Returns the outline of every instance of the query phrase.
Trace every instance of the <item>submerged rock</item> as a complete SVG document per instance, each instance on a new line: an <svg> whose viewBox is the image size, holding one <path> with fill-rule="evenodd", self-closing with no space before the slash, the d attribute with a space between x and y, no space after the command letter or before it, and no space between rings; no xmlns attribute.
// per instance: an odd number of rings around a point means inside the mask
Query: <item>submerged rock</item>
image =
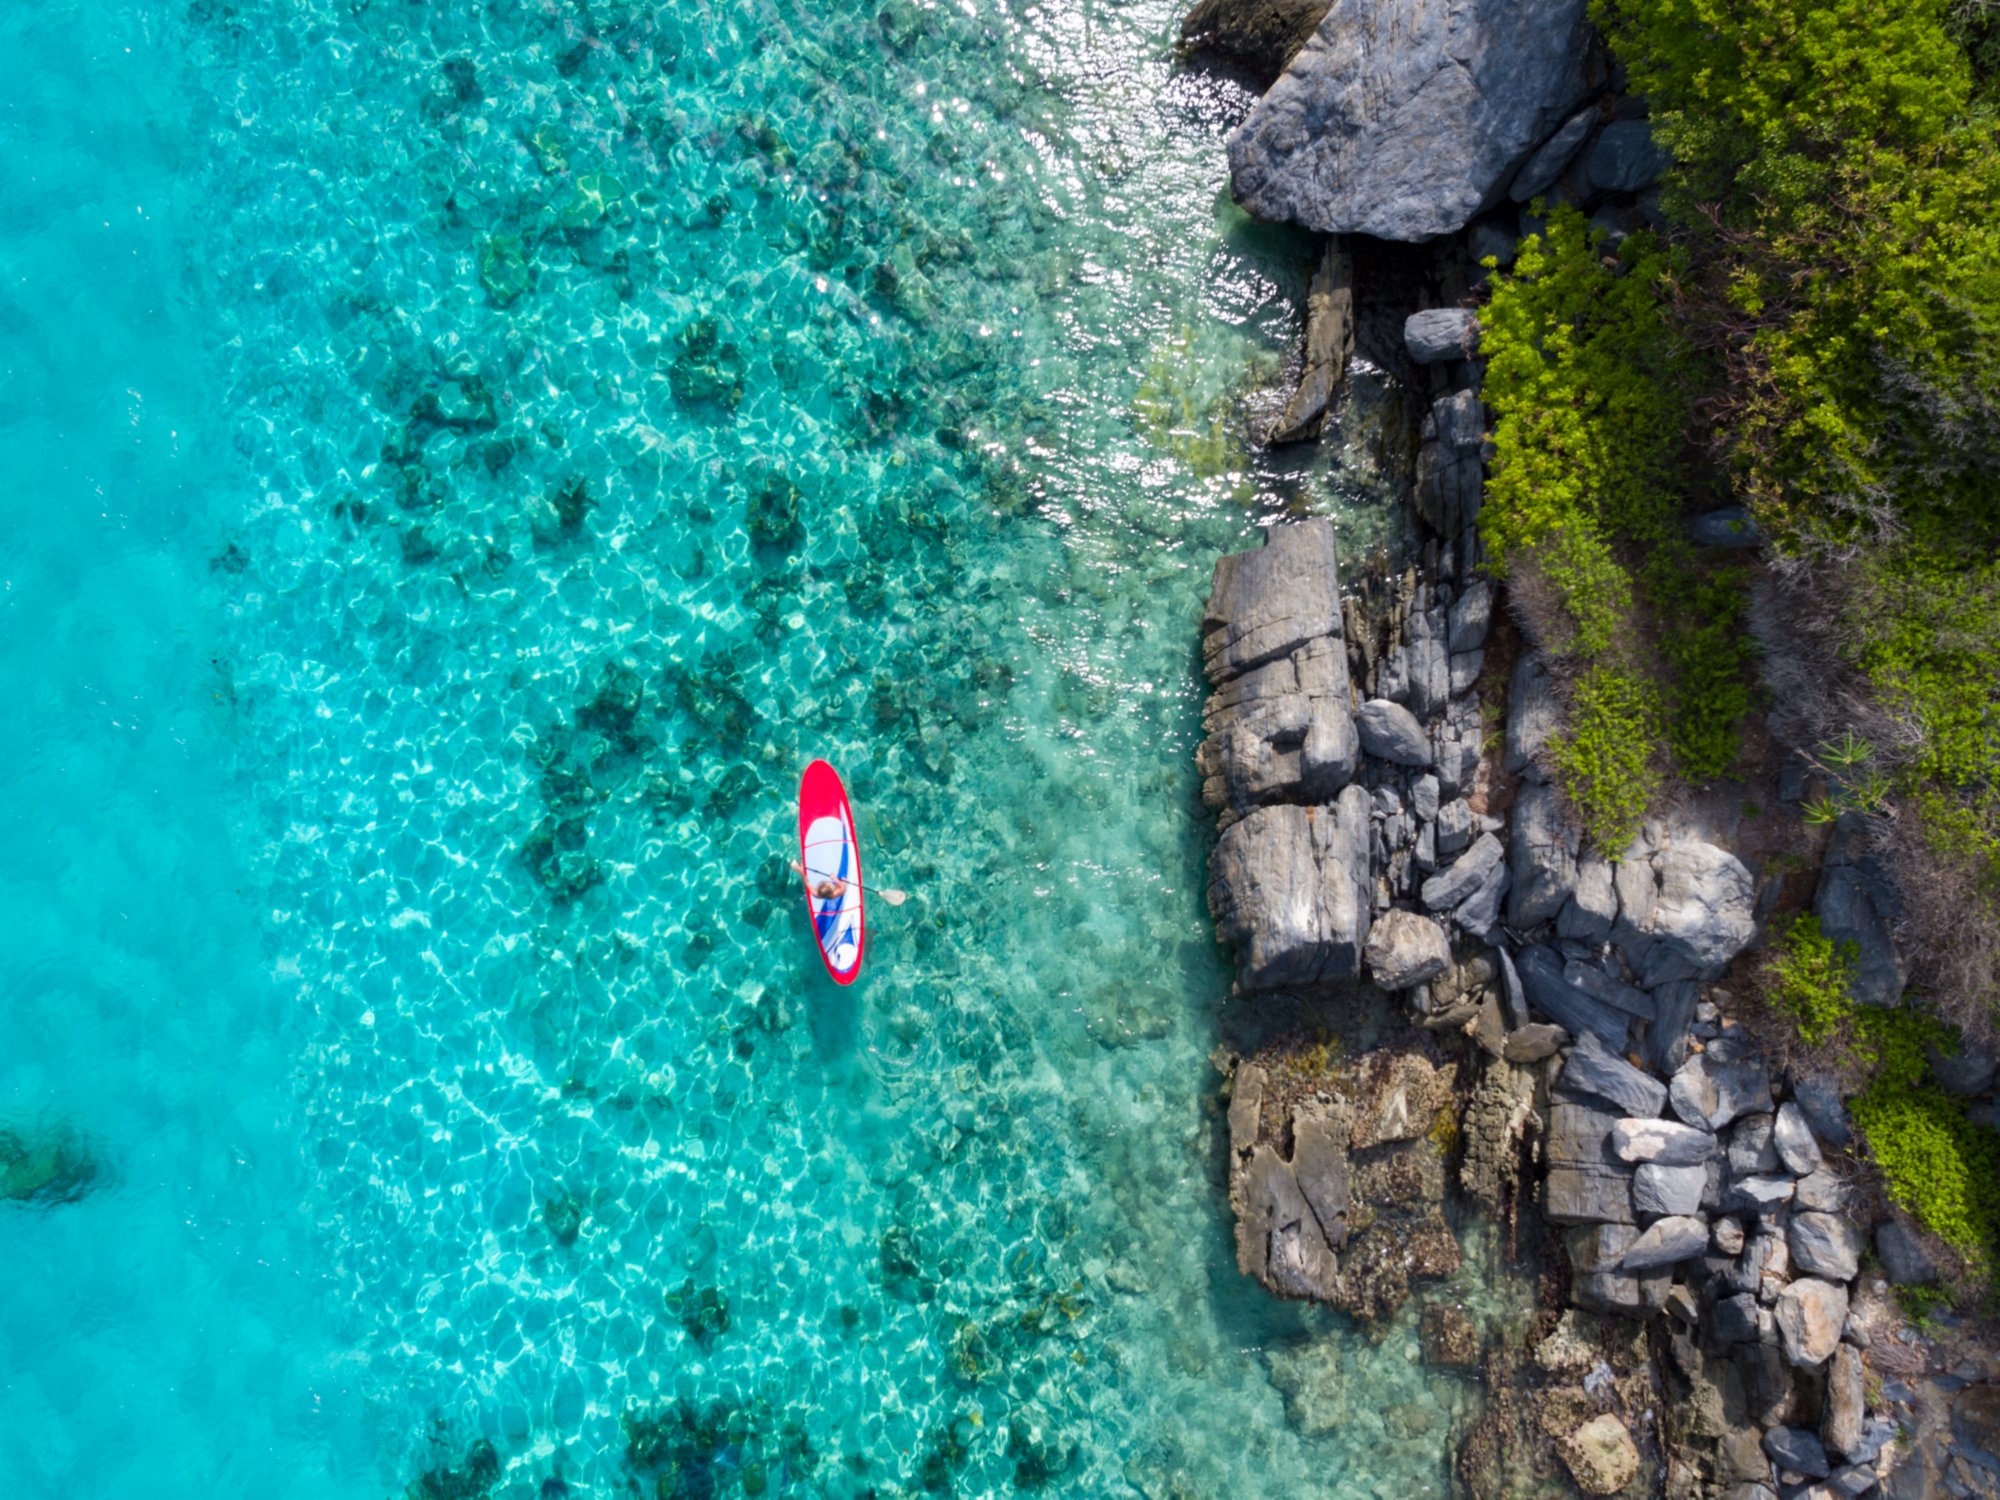
<svg viewBox="0 0 2000 1500"><path fill-rule="evenodd" d="M1236 196L1253 214L1329 232L1417 242L1458 230L1498 194L1523 158L1562 123L1585 94L1590 54L1584 0L1335 0L1314 35L1228 143Z"/></svg>
<svg viewBox="0 0 2000 1500"><path fill-rule="evenodd" d="M62 1128L32 1136L0 1127L0 1201L47 1205L72 1203L84 1197L99 1180L99 1164L80 1137Z"/></svg>

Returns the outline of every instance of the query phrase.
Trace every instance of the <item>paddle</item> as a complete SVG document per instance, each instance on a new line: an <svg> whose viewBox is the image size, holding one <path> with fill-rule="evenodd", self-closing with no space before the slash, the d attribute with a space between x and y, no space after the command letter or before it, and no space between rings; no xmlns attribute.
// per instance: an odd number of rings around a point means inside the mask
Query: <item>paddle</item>
<svg viewBox="0 0 2000 1500"><path fill-rule="evenodd" d="M879 897L893 907L899 907L905 903L908 898L908 893L899 889L872 886L853 881L858 886L868 895ZM805 875L804 867L796 860L792 860L790 865L803 879Z"/></svg>

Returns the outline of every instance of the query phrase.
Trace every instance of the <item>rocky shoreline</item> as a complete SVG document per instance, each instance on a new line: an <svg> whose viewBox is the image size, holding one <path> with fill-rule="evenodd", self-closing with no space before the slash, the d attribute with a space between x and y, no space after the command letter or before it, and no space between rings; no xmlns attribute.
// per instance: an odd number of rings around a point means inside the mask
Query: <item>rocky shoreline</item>
<svg viewBox="0 0 2000 1500"><path fill-rule="evenodd" d="M1228 1165L1239 1266L1278 1296L1324 1302L1370 1325L1419 1300L1426 1358L1481 1374L1486 1414L1456 1441L1457 1482L1476 1497L1569 1492L1755 1499L2000 1494L2000 1359L1963 1324L1913 1328L1891 1291L1940 1278L1922 1232L1882 1206L1835 1082L1759 1043L1748 993L1770 915L1802 879L1827 933L1858 944L1861 999L1894 1004L1908 975L1893 938L1895 910L1857 823L1845 823L1812 861L1768 859L1741 830L1745 805L1797 806L1805 776L1796 758L1771 767L1770 784L1721 786L1655 819L1616 860L1583 846L1544 761L1558 710L1548 670L1482 571L1478 531L1486 423L1477 388L1476 258L1508 259L1530 198L1578 203L1614 236L1648 219L1650 184L1663 168L1636 101L1616 95L1579 4L1424 6L1385 43L1368 0L1337 0L1277 70L1253 51L1299 31L1297 8L1238 6L1236 63L1277 78L1230 144L1238 197L1256 213L1328 232L1309 293L1301 375L1268 439L1310 441L1336 420L1354 330L1400 315L1401 348L1371 352L1426 394L1407 480L1417 564L1344 587L1333 522L1312 518L1271 526L1262 548L1220 559L1200 630L1210 696L1197 761L1219 831L1210 869L1210 912L1239 965L1234 1009L1257 1017L1226 1024ZM1497 1235L1511 1273L1533 1282L1536 1314L1524 1327L1482 1326L1452 1294L1465 1234ZM1371 309L1352 272L1358 235L1426 243L1418 306ZM1206 2L1189 20L1189 39L1228 48L1231 7ZM1991 1092L1992 1060L1974 1056L1958 1080L1966 1093ZM1742 529L1696 519L1697 542L1742 546ZM1442 54L1471 60L1449 79L1433 65Z"/></svg>

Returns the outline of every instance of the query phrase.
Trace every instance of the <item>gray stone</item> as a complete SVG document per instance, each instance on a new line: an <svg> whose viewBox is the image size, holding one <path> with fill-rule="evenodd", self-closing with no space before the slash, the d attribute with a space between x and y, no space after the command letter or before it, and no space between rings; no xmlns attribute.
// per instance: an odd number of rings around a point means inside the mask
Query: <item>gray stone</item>
<svg viewBox="0 0 2000 1500"><path fill-rule="evenodd" d="M1509 864L1512 881L1508 907L1509 922L1516 930L1525 931L1557 916L1576 888L1578 833L1562 816L1554 786L1545 783L1524 785L1513 808L1509 847Z"/></svg>
<svg viewBox="0 0 2000 1500"><path fill-rule="evenodd" d="M1768 1111L1773 1107L1769 1074L1755 1063L1718 1063L1707 1053L1693 1055L1674 1075L1670 1087L1670 1098L1675 1114L1688 1123L1719 1130L1746 1113Z"/></svg>
<svg viewBox="0 0 2000 1500"><path fill-rule="evenodd" d="M1645 1047L1647 1063L1663 1076L1672 1077L1688 1058L1695 1009L1699 1003L1699 988L1693 981L1671 981L1657 987L1653 992L1657 1014L1647 1033Z"/></svg>
<svg viewBox="0 0 2000 1500"><path fill-rule="evenodd" d="M1355 326L1351 262L1338 239L1329 238L1308 289L1305 346L1300 380L1271 432L1273 443L1308 441L1320 436L1325 414L1342 379L1353 348Z"/></svg>
<svg viewBox="0 0 2000 1500"><path fill-rule="evenodd" d="M1429 737L1415 715L1401 705L1386 699L1371 699L1361 705L1354 717L1362 748L1367 755L1395 764L1424 768L1431 765L1433 757Z"/></svg>
<svg viewBox="0 0 2000 1500"><path fill-rule="evenodd" d="M1761 544L1761 534L1754 519L1746 509L1740 506L1731 506L1708 512L1694 518L1690 524L1690 532L1696 545L1710 548L1744 549L1755 548Z"/></svg>
<svg viewBox="0 0 2000 1500"><path fill-rule="evenodd" d="M1896 1005L1908 980L1908 968L1893 938L1885 908L1887 898L1870 872L1859 864L1830 864L1824 868L1814 903L1824 936L1836 944L1853 941L1859 949L1850 987L1855 999L1865 1005Z"/></svg>
<svg viewBox="0 0 2000 1500"><path fill-rule="evenodd" d="M1796 1181L1788 1176L1760 1176L1732 1178L1726 1200L1731 1208L1754 1214L1769 1215L1781 1209L1794 1198Z"/></svg>
<svg viewBox="0 0 2000 1500"><path fill-rule="evenodd" d="M1820 1433L1823 1442L1832 1452L1850 1457L1862 1446L1865 1426L1865 1397L1863 1361L1859 1351L1849 1344L1842 1343L1831 1357L1827 1371L1827 1383Z"/></svg>
<svg viewBox="0 0 2000 1500"><path fill-rule="evenodd" d="M1626 1118L1619 1120L1612 1132L1612 1148L1620 1159L1629 1163L1657 1163L1664 1166L1698 1166L1714 1155L1718 1144L1715 1136L1692 1127L1661 1119Z"/></svg>
<svg viewBox="0 0 2000 1500"><path fill-rule="evenodd" d="M1622 1053L1628 1041L1630 1018L1570 986L1564 979L1561 959L1551 949L1539 944L1523 948L1514 963L1529 1005L1560 1024L1574 1036L1594 1035L1614 1054Z"/></svg>
<svg viewBox="0 0 2000 1500"><path fill-rule="evenodd" d="M1598 110L1593 105L1578 111L1528 157L1519 170L1509 190L1509 195L1514 201L1525 203L1542 194L1549 188L1577 154L1597 122Z"/></svg>
<svg viewBox="0 0 2000 1500"><path fill-rule="evenodd" d="M1461 797L1442 803L1437 814L1437 850L1440 858L1449 858L1456 855L1471 842L1474 829L1474 819L1468 803ZM1496 853L1504 854L1504 849L1495 838L1494 845Z"/></svg>
<svg viewBox="0 0 2000 1500"><path fill-rule="evenodd" d="M1848 1311L1848 1294L1845 1287L1807 1276L1790 1284L1779 1294L1774 1313L1787 1361L1798 1367L1815 1367L1825 1362L1837 1348Z"/></svg>
<svg viewBox="0 0 2000 1500"><path fill-rule="evenodd" d="M1582 166L1588 192L1635 192L1655 181L1672 163L1670 155L1658 146L1647 122L1636 121L1615 121L1605 127L1584 157Z"/></svg>
<svg viewBox="0 0 2000 1500"><path fill-rule="evenodd" d="M1877 1226L1874 1237L1876 1253L1890 1282L1895 1285L1927 1285L1938 1280L1938 1267L1915 1232L1899 1220L1889 1219Z"/></svg>
<svg viewBox="0 0 2000 1500"><path fill-rule="evenodd" d="M1451 694L1455 697L1463 695L1471 691L1478 681L1483 669L1484 651L1475 650L1467 652L1454 654L1449 657L1449 682Z"/></svg>
<svg viewBox="0 0 2000 1500"><path fill-rule="evenodd" d="M1440 308L1421 311L1410 315L1404 324L1404 343L1411 357L1420 366L1473 358L1477 352L1478 322L1475 312L1462 308Z"/></svg>
<svg viewBox="0 0 2000 1500"><path fill-rule="evenodd" d="M1652 996L1613 977L1597 964L1572 960L1565 964L1563 973L1565 983L1603 1004L1639 1019L1650 1022L1657 1018L1657 1008Z"/></svg>
<svg viewBox="0 0 2000 1500"><path fill-rule="evenodd" d="M1778 1108L1773 1129L1773 1143L1786 1168L1796 1176L1805 1177L1821 1166L1822 1157L1804 1113L1796 1103L1788 1101Z"/></svg>
<svg viewBox="0 0 2000 1500"><path fill-rule="evenodd" d="M1461 535L1476 519L1482 498L1484 471L1485 417L1483 406L1475 390L1463 390L1438 398L1425 415L1421 424L1414 498L1419 515L1436 531L1448 537Z"/></svg>
<svg viewBox="0 0 2000 1500"><path fill-rule="evenodd" d="M1775 1173L1779 1166L1779 1159L1773 1141L1773 1116L1764 1113L1741 1117L1730 1131L1728 1157L1731 1174L1740 1177Z"/></svg>
<svg viewBox="0 0 2000 1500"><path fill-rule="evenodd" d="M1673 1216L1660 1219L1641 1232L1623 1257L1622 1268L1628 1271L1651 1269L1674 1264L1699 1256L1706 1249L1708 1241L1707 1221L1697 1216Z"/></svg>
<svg viewBox="0 0 2000 1500"><path fill-rule="evenodd" d="M1633 1184L1633 1207L1638 1216L1693 1216L1701 1209L1707 1174L1704 1165L1670 1165L1649 1161L1636 1169Z"/></svg>
<svg viewBox="0 0 2000 1500"><path fill-rule="evenodd" d="M1592 944L1601 943L1609 937L1618 913L1617 899L1612 866L1595 853L1585 853L1578 859L1575 889L1557 916L1557 933L1563 939Z"/></svg>
<svg viewBox="0 0 2000 1500"><path fill-rule="evenodd" d="M1207 734L1196 755L1205 801L1213 808L1245 813L1255 806L1277 802L1322 802L1332 800L1354 775L1360 746L1349 710L1349 682L1344 642L1337 637L1318 637L1284 657L1226 680L1206 702L1203 721Z"/></svg>
<svg viewBox="0 0 2000 1500"><path fill-rule="evenodd" d="M1792 1264L1805 1272L1833 1281L1850 1281L1858 1274L1860 1253L1865 1243L1865 1233L1861 1226L1845 1217L1819 1212L1793 1212L1788 1224L1788 1240Z"/></svg>
<svg viewBox="0 0 2000 1500"><path fill-rule="evenodd" d="M1449 611L1448 646L1453 654L1477 651L1484 646L1490 628L1493 594L1491 585L1484 578L1476 578L1467 582Z"/></svg>
<svg viewBox="0 0 2000 1500"><path fill-rule="evenodd" d="M1791 1427L1774 1427L1766 1433L1763 1440L1764 1450L1780 1467L1811 1478L1824 1478L1830 1471L1826 1453L1818 1436L1807 1429Z"/></svg>
<svg viewBox="0 0 2000 1500"><path fill-rule="evenodd" d="M1961 1040L1954 1050L1946 1051L1934 1046L1927 1048L1933 1079L1947 1092L1964 1097L1973 1097L1987 1092L1995 1078L1996 1062L1993 1054L1970 1042Z"/></svg>
<svg viewBox="0 0 2000 1500"><path fill-rule="evenodd" d="M1629 860L1618 877L1622 911L1613 938L1637 964L1642 982L1650 986L1670 980L1716 978L1755 935L1754 886L1748 871L1733 855L1703 840L1670 842L1642 864ZM1630 883L1638 884L1643 871L1650 870L1652 890L1641 899L1626 900L1629 868Z"/></svg>
<svg viewBox="0 0 2000 1500"><path fill-rule="evenodd" d="M1560 706L1544 663L1537 653L1524 653L1515 664L1509 687L1503 767L1508 774L1540 780L1545 778L1537 758L1560 722Z"/></svg>
<svg viewBox="0 0 2000 1500"><path fill-rule="evenodd" d="M1434 911L1448 911L1472 895L1494 871L1503 867L1504 851L1498 839L1490 834L1483 834L1466 853L1445 870L1425 881L1421 889L1421 898L1427 909ZM1440 826L1444 820L1441 809Z"/></svg>
<svg viewBox="0 0 2000 1500"><path fill-rule="evenodd" d="M1258 809L1223 831L1210 862L1209 904L1220 937L1237 950L1244 989L1304 985L1356 977L1370 919L1367 795L1359 786L1348 786L1334 806L1311 809L1291 805Z"/></svg>
<svg viewBox="0 0 2000 1500"><path fill-rule="evenodd" d="M1549 1221L1560 1224L1633 1223L1629 1171L1619 1164L1607 1144L1617 1113L1588 1102L1558 1098L1550 1105L1548 1135L1544 1148L1546 1170L1543 1181L1544 1212Z"/></svg>
<svg viewBox="0 0 2000 1500"><path fill-rule="evenodd" d="M1745 1243L1745 1238L1740 1222L1732 1216L1723 1216L1715 1219L1712 1228L1712 1240L1718 1252L1731 1257L1741 1254Z"/></svg>
<svg viewBox="0 0 2000 1500"><path fill-rule="evenodd" d="M1851 1195L1847 1183L1825 1165L1798 1180L1794 1201L1798 1208L1822 1212L1839 1212L1850 1207Z"/></svg>
<svg viewBox="0 0 2000 1500"><path fill-rule="evenodd" d="M1218 684L1247 670L1287 655L1317 637L1342 635L1333 523L1321 517L1268 528L1264 548L1223 557L1216 564L1210 599L1202 621L1204 667L1211 681Z"/></svg>
<svg viewBox="0 0 2000 1500"><path fill-rule="evenodd" d="M1597 1035L1587 1032L1582 1034L1566 1060L1556 1086L1565 1093L1590 1095L1607 1101L1635 1116L1656 1114L1666 1099L1664 1087L1611 1051ZM1625 1160L1651 1159L1625 1156ZM1620 1129L1632 1121L1620 1121Z"/></svg>
<svg viewBox="0 0 2000 1500"><path fill-rule="evenodd" d="M1413 781L1410 790L1410 804L1412 812L1420 821L1428 823L1437 819L1440 803L1440 793L1437 777L1427 774Z"/></svg>
<svg viewBox="0 0 2000 1500"><path fill-rule="evenodd" d="M1435 978L1451 966L1450 948L1443 928L1432 919L1409 911L1392 908L1374 921L1364 946L1364 959L1378 988L1391 992L1405 990Z"/></svg>
<svg viewBox="0 0 2000 1500"><path fill-rule="evenodd" d="M1507 1062L1517 1065L1537 1061L1555 1054L1567 1042L1567 1034L1561 1027L1545 1023L1533 1023L1508 1031L1505 1036L1502 1055Z"/></svg>
<svg viewBox="0 0 2000 1500"><path fill-rule="evenodd" d="M1868 1419L1864 1425L1861 1440L1855 1448L1848 1450L1845 1456L1853 1463L1859 1465L1873 1464L1897 1434L1897 1425L1887 1418L1879 1416Z"/></svg>
<svg viewBox="0 0 2000 1500"><path fill-rule="evenodd" d="M1820 1489L1834 1500L1855 1500L1877 1489L1880 1484L1880 1477L1872 1468L1856 1464L1837 1469L1831 1474L1823 1487L1814 1487L1806 1492L1807 1500L1821 1500L1821 1496L1813 1494L1813 1489Z"/></svg>
<svg viewBox="0 0 2000 1500"><path fill-rule="evenodd" d="M1511 879L1510 873L1503 864L1488 872L1477 889L1453 910L1453 919L1466 933L1483 938L1488 937L1499 919L1501 902Z"/></svg>
<svg viewBox="0 0 2000 1500"><path fill-rule="evenodd" d="M1314 35L1227 143L1235 191L1245 208L1268 221L1290 221L1324 232L1414 242L1457 231L1496 196L1525 156L1568 116L1586 92L1587 28L1584 0L1428 0L1392 6L1381 0L1335 0Z"/></svg>

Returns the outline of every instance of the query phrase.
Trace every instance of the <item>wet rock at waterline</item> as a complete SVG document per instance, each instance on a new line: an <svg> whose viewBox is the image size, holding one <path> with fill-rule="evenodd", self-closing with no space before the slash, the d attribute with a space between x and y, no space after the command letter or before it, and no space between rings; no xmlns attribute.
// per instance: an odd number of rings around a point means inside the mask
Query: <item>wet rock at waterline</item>
<svg viewBox="0 0 2000 1500"><path fill-rule="evenodd" d="M1310 283L1307 299L1305 347L1300 381L1272 429L1271 442L1282 444L1318 438L1327 410L1342 379L1354 347L1353 265L1337 239L1329 239Z"/></svg>
<svg viewBox="0 0 2000 1500"><path fill-rule="evenodd" d="M1370 921L1368 796L1359 786L1349 786L1331 806L1307 807L1289 805L1260 808L1224 830L1210 862L1209 906L1220 936L1237 950L1242 985L1247 989L1313 984L1356 977Z"/></svg>
<svg viewBox="0 0 2000 1500"><path fill-rule="evenodd" d="M1458 1245L1442 1213L1446 1187L1443 1151L1432 1138L1438 1114L1452 1107L1454 1072L1412 1052L1376 1050L1357 1067L1329 1069L1304 1080L1305 1095L1286 1112L1273 1087L1271 1071L1252 1061L1236 1065L1230 1113L1230 1199L1235 1214L1238 1267L1283 1297L1327 1302L1367 1321L1392 1315L1409 1296L1413 1281L1451 1274L1461 1264ZM1286 1072L1298 1088L1294 1064Z"/></svg>
<svg viewBox="0 0 2000 1500"><path fill-rule="evenodd" d="M1236 197L1257 216L1334 233L1416 242L1458 230L1495 197L1525 157L1560 126L1586 92L1591 55L1582 0L1421 0L1397 7L1382 0L1336 0L1313 36L1228 142Z"/></svg>
<svg viewBox="0 0 2000 1500"><path fill-rule="evenodd" d="M1197 0L1180 25L1180 45L1192 57L1219 62L1240 71L1258 89L1268 88L1309 40L1326 13L1331 0Z"/></svg>

